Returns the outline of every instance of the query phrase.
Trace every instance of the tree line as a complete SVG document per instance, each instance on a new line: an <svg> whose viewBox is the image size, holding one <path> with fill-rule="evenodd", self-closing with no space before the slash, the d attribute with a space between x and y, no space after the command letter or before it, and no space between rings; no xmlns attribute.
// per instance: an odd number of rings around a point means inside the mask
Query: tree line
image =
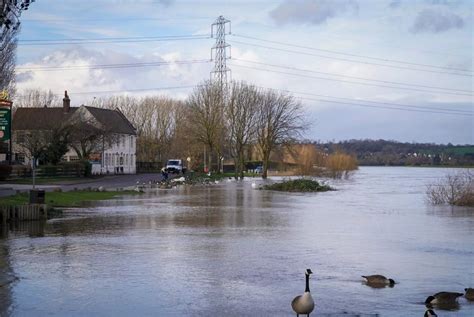
<svg viewBox="0 0 474 317"><path fill-rule="evenodd" d="M196 168L203 165L210 170L219 171L222 166L223 159L233 159L236 177L243 177L250 150L258 151L263 167L263 178L267 177L271 153L278 147L293 144L299 140L306 129L305 114L301 103L291 94L260 88L242 81L223 86L207 81L195 87L185 100L179 100L164 96L141 97L119 96L97 98L89 105L101 108L117 109L123 113L136 129L137 135L137 161L148 162L164 162L170 158L191 158L191 167ZM104 135L113 136L109 132L76 126L64 127L59 124L49 130L47 138L52 143L59 142L54 151L43 145L43 156L47 158L50 151L56 153L51 163L56 162L58 157L65 154L68 146L74 148L80 158L86 159L94 150L94 144L102 144ZM49 92L34 90L26 91L15 100L15 107L50 107L61 106L60 98Z"/></svg>

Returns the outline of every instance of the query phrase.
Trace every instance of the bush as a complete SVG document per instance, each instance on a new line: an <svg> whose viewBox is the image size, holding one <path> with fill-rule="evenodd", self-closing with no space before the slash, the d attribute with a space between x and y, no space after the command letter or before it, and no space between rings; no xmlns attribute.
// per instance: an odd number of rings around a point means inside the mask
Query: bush
<svg viewBox="0 0 474 317"><path fill-rule="evenodd" d="M12 170L12 166L8 165L1 164L0 167L0 180L4 180L8 178L10 175Z"/></svg>
<svg viewBox="0 0 474 317"><path fill-rule="evenodd" d="M332 178L343 178L341 177L348 178L351 172L358 169L357 159L353 156L340 152L336 152L336 153L329 155L326 160L325 165L326 168Z"/></svg>
<svg viewBox="0 0 474 317"><path fill-rule="evenodd" d="M446 178L438 181L438 182L428 185L426 193L428 202L437 205L446 204L460 206L474 206L474 175L470 171L467 171L456 174L446 176Z"/></svg>
<svg viewBox="0 0 474 317"><path fill-rule="evenodd" d="M308 179L298 179L294 180L291 180L283 182L264 186L263 189L280 191L295 192L319 192L332 190L334 189L327 185L321 185L316 181Z"/></svg>

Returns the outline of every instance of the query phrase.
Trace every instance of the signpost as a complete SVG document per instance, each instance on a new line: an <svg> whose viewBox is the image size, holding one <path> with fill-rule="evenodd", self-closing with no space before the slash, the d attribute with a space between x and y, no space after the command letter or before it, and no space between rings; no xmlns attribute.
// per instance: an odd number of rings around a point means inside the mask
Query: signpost
<svg viewBox="0 0 474 317"><path fill-rule="evenodd" d="M0 95L0 142L4 142L9 141L8 158L9 163L12 164L12 124L11 126L12 120L11 116L12 112L12 101L7 100L8 96L4 91Z"/></svg>

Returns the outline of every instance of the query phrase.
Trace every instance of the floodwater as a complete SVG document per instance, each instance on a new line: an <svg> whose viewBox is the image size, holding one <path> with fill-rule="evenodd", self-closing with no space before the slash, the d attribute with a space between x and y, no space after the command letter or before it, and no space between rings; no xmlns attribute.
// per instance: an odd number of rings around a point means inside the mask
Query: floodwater
<svg viewBox="0 0 474 317"><path fill-rule="evenodd" d="M382 167L362 167L350 180L331 182L339 191L313 194L295 194L254 190L251 185L253 180L241 182L226 181L209 187L185 187L168 190L159 190L102 203L98 206L68 211L65 218L49 221L43 225L37 223L25 224L10 231L0 242L0 274L11 278L11 282L0 287L0 315L27 316L294 316L290 304L292 298L304 291L304 270L310 267L314 273L309 285L316 303L313 316L423 316L425 309L423 302L427 296L440 291L462 291L466 287L474 287L474 210L470 208L433 207L424 202L426 185L456 170L449 169ZM394 288L372 288L361 283L360 275L381 273L398 281ZM459 305L452 310L435 310L439 316L474 316L474 304L460 297Z"/></svg>

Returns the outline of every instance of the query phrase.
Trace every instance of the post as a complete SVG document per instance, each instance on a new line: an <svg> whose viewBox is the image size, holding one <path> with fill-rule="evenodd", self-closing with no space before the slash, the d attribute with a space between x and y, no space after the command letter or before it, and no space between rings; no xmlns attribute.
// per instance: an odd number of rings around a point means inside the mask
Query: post
<svg viewBox="0 0 474 317"><path fill-rule="evenodd" d="M36 162L36 157L33 156L32 161L32 172L33 190L35 190L35 178Z"/></svg>

